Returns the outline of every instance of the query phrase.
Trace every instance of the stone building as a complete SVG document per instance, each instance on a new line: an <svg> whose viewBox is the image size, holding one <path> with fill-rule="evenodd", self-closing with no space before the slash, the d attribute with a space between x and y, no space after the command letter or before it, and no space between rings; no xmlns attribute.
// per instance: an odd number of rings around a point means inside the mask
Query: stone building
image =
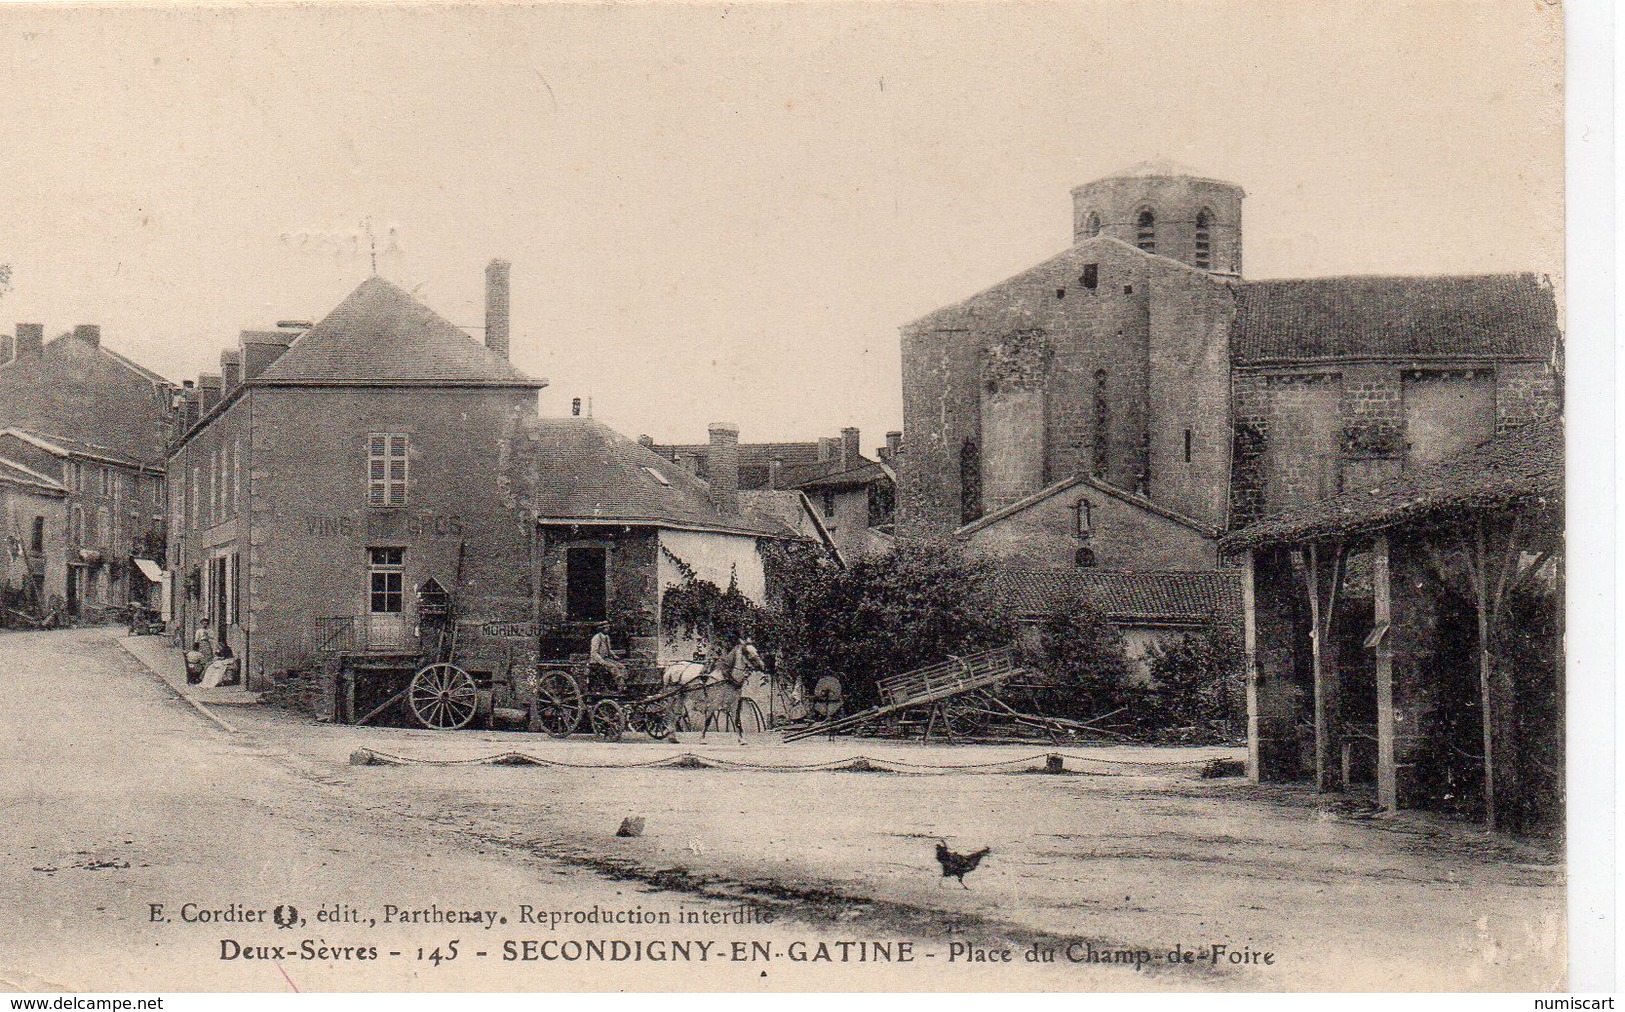
<svg viewBox="0 0 1625 1012"><path fill-rule="evenodd" d="M819 511L820 524L834 540L839 557L848 562L888 550L895 507L896 483L895 462L901 451L901 432L888 432L886 444L873 459L862 453L860 429L846 426L838 437L820 437L817 441L738 444L738 488L746 491L789 490L803 492ZM646 434L638 441L657 454L680 465L704 481L711 480L711 444L658 444Z"/></svg>
<svg viewBox="0 0 1625 1012"><path fill-rule="evenodd" d="M1073 245L1047 261L902 328L904 411L909 448L900 457L897 530L908 537L960 536L1024 568L1067 568L1093 564L1128 570L1168 569L1165 516L1174 514L1215 535L1266 514L1388 478L1559 410L1560 340L1551 285L1528 274L1445 277L1353 277L1258 281L1242 280L1242 189L1166 163L1146 163L1074 189ZM1042 501L1056 518L1101 501L1105 486L1115 504L1152 515L1073 524L1071 535L1041 538L993 529L1030 527Z"/></svg>
<svg viewBox="0 0 1625 1012"><path fill-rule="evenodd" d="M18 323L14 337L0 343L0 455L13 473L19 468L63 489L61 522L52 522L54 506L25 519L28 525L41 521L46 531L46 548L32 557L35 579L28 588L42 609L57 601L73 616L96 616L134 601L152 601L156 591L135 560L161 560L164 540L164 453L175 388L170 382L103 345L97 325L81 325L46 343L43 324ZM31 529L21 541L33 544Z"/></svg>
<svg viewBox="0 0 1625 1012"><path fill-rule="evenodd" d="M495 260L487 272L487 323L483 345L383 278L370 277L314 326L243 332L238 347L222 355L220 376L205 376L183 394L183 416L170 458L170 564L180 625L188 638L205 615L241 659L249 688L263 688L278 669L310 663L333 645L412 651L416 642L420 596L454 593L461 618L505 619L532 615L531 525L508 482L511 438L521 420L536 417L540 381L508 362L508 264Z"/></svg>

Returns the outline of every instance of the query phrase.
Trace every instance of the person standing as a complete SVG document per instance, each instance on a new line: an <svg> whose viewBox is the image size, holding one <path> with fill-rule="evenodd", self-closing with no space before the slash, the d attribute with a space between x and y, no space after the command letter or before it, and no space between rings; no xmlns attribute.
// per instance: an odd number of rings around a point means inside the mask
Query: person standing
<svg viewBox="0 0 1625 1012"><path fill-rule="evenodd" d="M193 638L191 648L186 658L187 682L195 684L201 681L202 673L214 659L216 654L214 633L211 629L209 617L201 617L198 622Z"/></svg>

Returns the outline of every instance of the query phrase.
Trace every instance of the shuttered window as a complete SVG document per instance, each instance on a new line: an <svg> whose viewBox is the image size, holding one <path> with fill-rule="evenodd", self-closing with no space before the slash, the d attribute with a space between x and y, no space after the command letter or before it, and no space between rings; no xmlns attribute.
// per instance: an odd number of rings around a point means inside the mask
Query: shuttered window
<svg viewBox="0 0 1625 1012"><path fill-rule="evenodd" d="M372 433L369 438L369 461L368 465L369 489L368 505L372 507L405 507L406 501L408 466L408 438L406 434L390 433Z"/></svg>

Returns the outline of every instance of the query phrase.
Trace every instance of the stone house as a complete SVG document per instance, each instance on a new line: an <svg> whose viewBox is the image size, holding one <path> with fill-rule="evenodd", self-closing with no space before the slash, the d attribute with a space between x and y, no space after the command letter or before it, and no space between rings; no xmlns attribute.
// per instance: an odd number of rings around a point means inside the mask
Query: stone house
<svg viewBox="0 0 1625 1012"><path fill-rule="evenodd" d="M765 541L813 540L833 552L835 543L806 495L794 490L739 490L737 426L713 423L706 451L709 480L588 417L540 418L514 440L529 460L516 456L516 484L534 488L530 506L536 526L536 614L544 654L560 657L583 651L594 622L609 621L614 644L665 664L690 658L696 645L662 627L663 594L690 574L725 588L732 584L746 597L761 604L766 600L768 575L760 545Z"/></svg>
<svg viewBox="0 0 1625 1012"><path fill-rule="evenodd" d="M0 457L0 628L12 623L3 609L10 607L42 619L52 596L64 598L67 578L66 488L56 479Z"/></svg>
<svg viewBox="0 0 1625 1012"><path fill-rule="evenodd" d="M221 376L206 376L183 394L184 414L168 463L170 482L170 564L181 628L188 638L205 615L241 659L249 689L265 687L274 671L308 664L334 646L415 651L421 595L436 589L454 594L462 619L526 617L531 611L530 527L506 481L510 437L521 420L535 417L542 380L528 376L508 362L508 264L494 260L486 272L486 327L483 345L384 278L370 277L314 326L243 332L238 347L223 354Z"/></svg>
<svg viewBox="0 0 1625 1012"><path fill-rule="evenodd" d="M840 559L850 562L887 549L895 507L895 459L901 451L901 432L888 432L886 444L873 459L861 453L861 431L847 426L838 437L822 437L813 442L739 443L739 488L746 491L789 490L804 492L818 510L822 527L834 539ZM710 480L710 444L656 444L650 436L641 436L639 442L659 455L681 465L702 480Z"/></svg>
<svg viewBox="0 0 1625 1012"><path fill-rule="evenodd" d="M15 336L0 342L0 457L61 486L66 492L63 523L49 525L47 557L63 559L61 566L49 565L40 573L43 604L56 598L73 614L101 614L134 600L152 601L155 589L133 560L161 558L163 545L164 455L175 387L169 381L103 345L99 326L84 324L46 343L43 324L18 323Z"/></svg>
<svg viewBox="0 0 1625 1012"><path fill-rule="evenodd" d="M162 466L133 458L118 449L63 436L46 436L15 427L0 430L0 460L10 469L43 478L61 491L61 523L51 523L48 514L36 514L51 542L42 557L47 563L39 573L39 604L46 607L58 601L70 616L98 617L133 601L158 605L157 587L142 568L153 571L164 552L165 481ZM60 565L47 564L60 558Z"/></svg>

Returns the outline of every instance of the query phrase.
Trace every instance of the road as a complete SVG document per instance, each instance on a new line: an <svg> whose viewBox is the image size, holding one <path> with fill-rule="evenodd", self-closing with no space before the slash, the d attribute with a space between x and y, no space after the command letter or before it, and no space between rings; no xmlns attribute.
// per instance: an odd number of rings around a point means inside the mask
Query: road
<svg viewBox="0 0 1625 1012"><path fill-rule="evenodd" d="M325 727L265 709L232 709L233 735L199 716L120 647L108 629L0 635L0 713L16 770L4 787L9 830L0 843L0 982L27 989L800 989L1481 988L1536 991L1561 986L1563 945L1561 869L1539 852L1447 826L1343 818L1303 795L1183 776L933 776L600 768L672 754L668 746L549 741L535 736ZM348 755L359 749L455 760L515 749L576 766L348 766ZM852 752L852 742L740 747L717 741L682 746L715 757L793 764ZM967 889L941 887L930 852L936 837L994 849ZM185 923L185 903L210 911L298 909L305 925ZM491 910L508 923L466 925L381 923L388 910ZM606 939L642 944L636 961L564 961L558 943ZM635 914L639 925L525 925L525 910ZM976 750L922 750L863 743L869 755L966 763L986 757ZM292 950L265 960L221 959L223 940ZM1088 962L1101 951L1153 953L1142 968ZM645 836L616 840L613 829L626 814L646 817ZM772 924L677 924L747 914ZM671 940L692 940L687 962L653 960L677 952ZM304 940L341 958L298 959ZM354 961L344 947L377 946L378 960ZM1169 966L1168 953L1205 950L1196 962ZM318 910L375 923L317 923ZM970 953L1012 957L1008 965L966 961ZM1057 954L1054 963L1024 961L1032 947ZM426 958L457 938L456 960ZM888 954L892 963L836 961ZM1228 947L1214 967L1211 944Z"/></svg>

